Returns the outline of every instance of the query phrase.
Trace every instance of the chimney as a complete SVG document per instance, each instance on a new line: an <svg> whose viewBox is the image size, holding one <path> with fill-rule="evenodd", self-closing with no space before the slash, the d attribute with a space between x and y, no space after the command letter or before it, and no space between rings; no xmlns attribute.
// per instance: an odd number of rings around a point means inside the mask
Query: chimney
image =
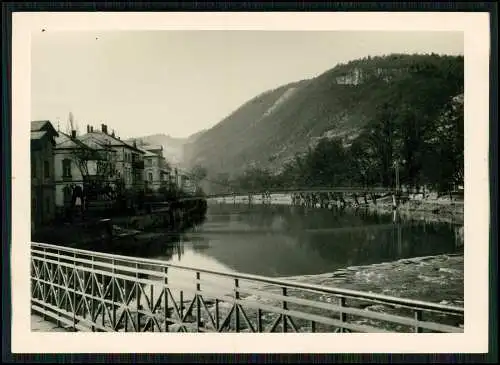
<svg viewBox="0 0 500 365"><path fill-rule="evenodd" d="M101 129L103 133L107 134L107 125L103 124L101 124Z"/></svg>
<svg viewBox="0 0 500 365"><path fill-rule="evenodd" d="M73 139L76 138L76 130L72 130L71 132L71 136Z"/></svg>
<svg viewBox="0 0 500 365"><path fill-rule="evenodd" d="M135 139L133 142L133 145L136 149L137 147L137 143Z"/></svg>
<svg viewBox="0 0 500 365"><path fill-rule="evenodd" d="M112 135L111 133L112 137L115 137L115 132L116 131L112 130Z"/></svg>
<svg viewBox="0 0 500 365"><path fill-rule="evenodd" d="M87 133L90 133L90 125L87 125Z"/></svg>

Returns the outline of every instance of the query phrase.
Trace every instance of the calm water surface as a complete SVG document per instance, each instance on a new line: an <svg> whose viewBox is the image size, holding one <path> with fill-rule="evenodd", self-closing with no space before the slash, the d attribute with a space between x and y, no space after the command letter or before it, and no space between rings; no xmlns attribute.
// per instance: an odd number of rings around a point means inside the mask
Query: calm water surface
<svg viewBox="0 0 500 365"><path fill-rule="evenodd" d="M330 272L353 265L365 265L397 260L397 259L457 252L462 251L462 247L457 243L456 234L459 227L445 223L414 222L404 221L394 214L384 215L370 213L365 210L351 211L341 211L291 206L232 204L214 204L209 206L205 222L194 231L184 234L170 251L154 257L178 265L222 271L230 271L277 277L318 274Z"/></svg>

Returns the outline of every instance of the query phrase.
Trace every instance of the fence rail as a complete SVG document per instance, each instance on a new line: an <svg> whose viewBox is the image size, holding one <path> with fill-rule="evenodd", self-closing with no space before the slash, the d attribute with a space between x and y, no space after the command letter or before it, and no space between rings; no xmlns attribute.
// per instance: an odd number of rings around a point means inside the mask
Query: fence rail
<svg viewBox="0 0 500 365"><path fill-rule="evenodd" d="M31 253L32 311L77 331L190 332L434 332L463 332L464 313L462 308L361 292L251 275L197 269L168 264L162 261L114 255L32 242Z"/></svg>

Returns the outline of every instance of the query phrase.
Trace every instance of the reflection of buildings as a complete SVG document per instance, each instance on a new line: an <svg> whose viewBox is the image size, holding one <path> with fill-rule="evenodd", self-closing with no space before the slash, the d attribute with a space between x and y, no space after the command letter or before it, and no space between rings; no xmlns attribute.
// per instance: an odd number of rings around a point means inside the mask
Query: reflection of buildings
<svg viewBox="0 0 500 365"><path fill-rule="evenodd" d="M455 243L455 247L460 248L464 246L464 226L454 226Z"/></svg>

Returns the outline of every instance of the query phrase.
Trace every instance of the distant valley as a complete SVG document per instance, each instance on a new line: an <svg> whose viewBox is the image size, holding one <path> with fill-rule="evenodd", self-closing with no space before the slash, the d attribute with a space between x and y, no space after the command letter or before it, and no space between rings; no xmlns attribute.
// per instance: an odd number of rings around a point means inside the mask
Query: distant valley
<svg viewBox="0 0 500 365"><path fill-rule="evenodd" d="M194 142L197 138L205 132L203 129L202 131L195 133L190 136L186 138L174 138L169 135L165 134L157 134L145 136L137 137L133 138L139 140L145 144L152 145L159 145L163 146L163 150L164 156L170 164L177 167L186 168L184 156L184 147L186 144Z"/></svg>

